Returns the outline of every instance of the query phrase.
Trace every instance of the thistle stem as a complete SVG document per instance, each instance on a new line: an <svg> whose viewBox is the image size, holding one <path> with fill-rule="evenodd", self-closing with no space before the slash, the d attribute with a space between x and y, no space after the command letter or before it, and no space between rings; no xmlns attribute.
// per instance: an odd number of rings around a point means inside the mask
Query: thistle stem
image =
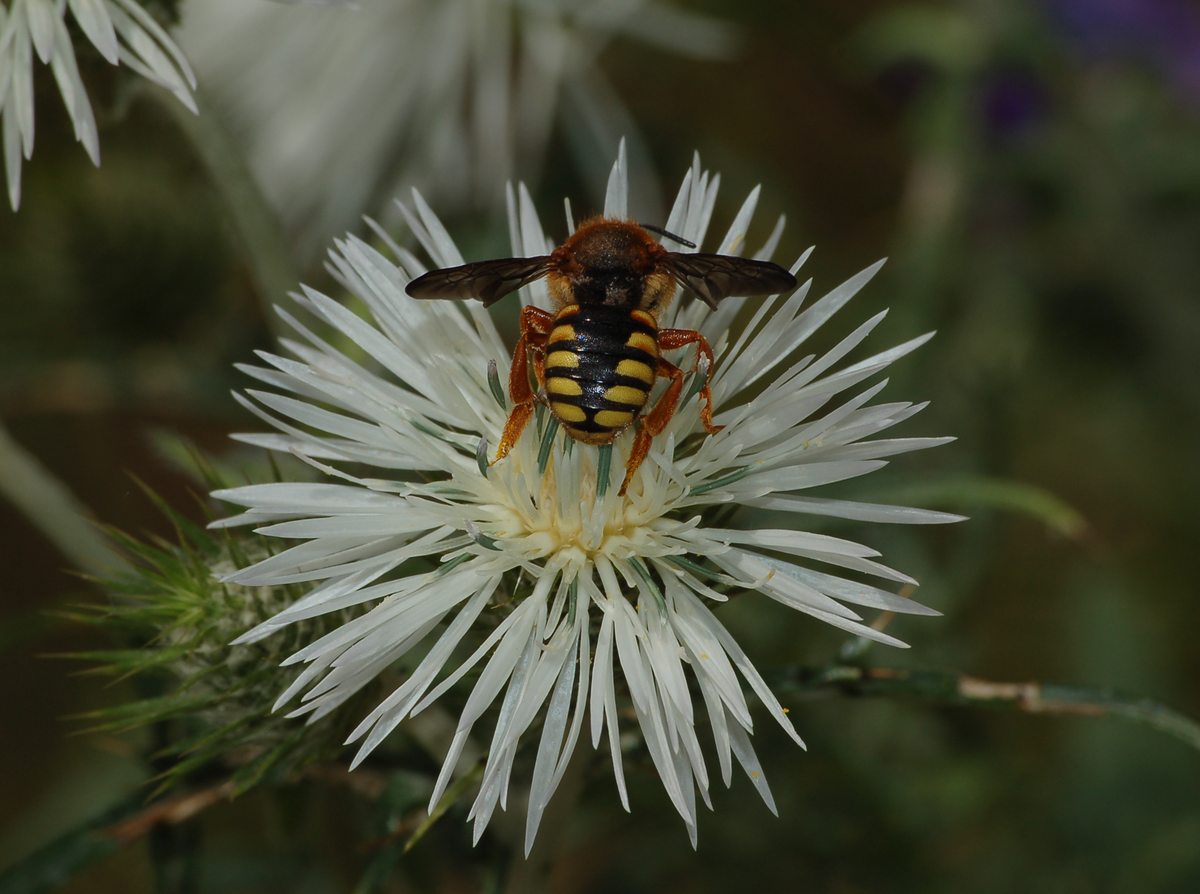
<svg viewBox="0 0 1200 894"><path fill-rule="evenodd" d="M990 681L947 671L832 665L818 668L797 668L787 671L776 683L776 693L811 697L836 696L906 697L947 705L1009 709L1035 714L1116 717L1146 726L1174 737L1200 751L1200 723L1154 700L1105 688L1034 682L1021 683Z"/></svg>

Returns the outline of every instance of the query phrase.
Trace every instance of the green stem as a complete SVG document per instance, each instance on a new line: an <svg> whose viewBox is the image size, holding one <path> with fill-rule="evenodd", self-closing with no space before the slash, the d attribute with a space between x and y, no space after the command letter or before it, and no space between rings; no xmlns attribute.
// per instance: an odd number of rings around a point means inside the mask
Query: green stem
<svg viewBox="0 0 1200 894"><path fill-rule="evenodd" d="M93 524L88 510L38 459L13 439L4 426L0 423L0 493L14 504L19 511L79 569L95 575L109 573L124 566L125 562Z"/></svg>
<svg viewBox="0 0 1200 894"><path fill-rule="evenodd" d="M280 322L272 307L297 287L300 277L277 214L267 201L231 134L202 91L197 90L195 97L200 114L192 114L165 91L150 88L145 94L154 98L171 116L208 170L212 181L223 201L237 235L244 258L255 280L263 314L269 327L278 331Z"/></svg>
<svg viewBox="0 0 1200 894"><path fill-rule="evenodd" d="M1058 715L1113 716L1149 727L1172 736L1200 751L1200 723L1156 701L1106 688L1032 682L1018 683L989 681L947 671L868 668L846 665L835 665L821 668L797 668L787 671L778 682L777 692L816 697L828 695L915 698L939 704L1019 710L1028 713Z"/></svg>

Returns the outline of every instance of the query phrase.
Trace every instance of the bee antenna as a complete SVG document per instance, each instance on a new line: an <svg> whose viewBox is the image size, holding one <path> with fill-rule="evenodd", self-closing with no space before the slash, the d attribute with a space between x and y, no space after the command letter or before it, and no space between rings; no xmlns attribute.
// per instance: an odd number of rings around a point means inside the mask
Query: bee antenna
<svg viewBox="0 0 1200 894"><path fill-rule="evenodd" d="M696 244L686 239L654 225L644 224L639 224L642 228L672 240L686 247L694 249L697 248Z"/></svg>

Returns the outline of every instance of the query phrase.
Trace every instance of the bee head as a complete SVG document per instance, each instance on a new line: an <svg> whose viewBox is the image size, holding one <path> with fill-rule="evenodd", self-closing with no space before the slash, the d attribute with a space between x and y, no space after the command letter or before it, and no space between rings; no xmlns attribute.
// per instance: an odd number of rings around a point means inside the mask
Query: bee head
<svg viewBox="0 0 1200 894"><path fill-rule="evenodd" d="M573 303L644 309L653 314L665 308L676 290L671 276L660 270L664 250L642 227L630 222L596 218L583 223L571 237L552 254L548 280L551 293L561 307Z"/></svg>

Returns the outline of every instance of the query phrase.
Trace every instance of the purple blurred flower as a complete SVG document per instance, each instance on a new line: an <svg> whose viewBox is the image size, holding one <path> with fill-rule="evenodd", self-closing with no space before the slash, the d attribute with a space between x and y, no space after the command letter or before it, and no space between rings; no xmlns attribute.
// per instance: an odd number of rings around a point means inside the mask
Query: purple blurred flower
<svg viewBox="0 0 1200 894"><path fill-rule="evenodd" d="M1042 83L1029 72L1014 67L1004 67L990 72L983 77L980 102L985 134L992 143L1003 143L1023 137L1046 115L1048 103L1046 91Z"/></svg>
<svg viewBox="0 0 1200 894"><path fill-rule="evenodd" d="M1090 58L1097 61L1132 60L1151 66L1164 75L1194 100L1200 101L1200 9L1190 0L1043 0L1055 25Z"/></svg>

